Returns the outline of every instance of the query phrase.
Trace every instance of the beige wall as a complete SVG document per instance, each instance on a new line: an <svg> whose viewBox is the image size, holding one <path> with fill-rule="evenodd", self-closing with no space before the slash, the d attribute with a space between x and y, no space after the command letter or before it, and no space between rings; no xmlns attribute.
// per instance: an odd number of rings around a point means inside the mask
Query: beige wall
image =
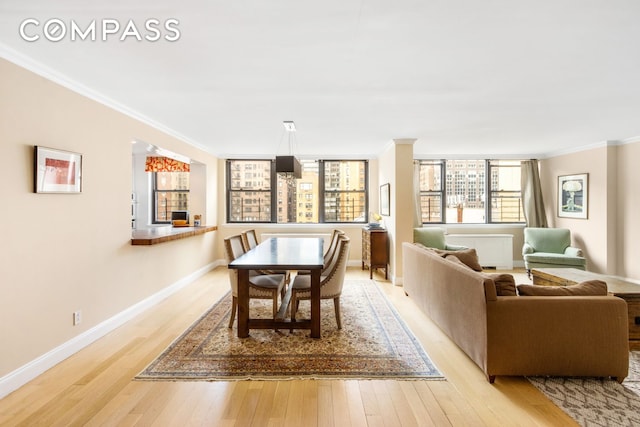
<svg viewBox="0 0 640 427"><path fill-rule="evenodd" d="M637 251L635 243L640 239L640 228L637 223L640 201L636 187L640 180L640 172L637 166L637 160L640 155L640 141L621 145L608 144L588 150L558 156L541 161L541 180L548 218L550 227L562 227L571 229L574 244L584 249L587 260L587 270L634 279L640 279L640 266L637 260ZM561 218L557 216L557 176L574 174L589 173L588 206L588 219Z"/></svg>
<svg viewBox="0 0 640 427"><path fill-rule="evenodd" d="M205 200L207 223L217 223L216 190L217 159L179 140L4 60L0 60L0 119L0 141L4 166L0 168L3 201L0 216L3 228L0 250L0 344L0 378L197 271L207 267L218 258L215 248L215 232L151 247L131 246L130 196L131 192L132 139L139 139L188 156L204 164L209 183ZM33 148L39 145L83 153L83 190L81 194L33 194ZM79 326L72 326L72 312L82 310L83 320Z"/></svg>
<svg viewBox="0 0 640 427"><path fill-rule="evenodd" d="M634 278L640 281L640 252L639 248L640 242L640 169L639 165L640 155L640 141L632 144L621 145L617 149L617 176L616 183L618 187L615 213L617 243L616 252L616 273L621 276Z"/></svg>

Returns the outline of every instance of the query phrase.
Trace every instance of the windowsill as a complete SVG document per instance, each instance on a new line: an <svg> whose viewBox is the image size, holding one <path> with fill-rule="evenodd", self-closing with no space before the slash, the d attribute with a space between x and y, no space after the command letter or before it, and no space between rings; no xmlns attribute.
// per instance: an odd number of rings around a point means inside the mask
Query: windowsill
<svg viewBox="0 0 640 427"><path fill-rule="evenodd" d="M132 231L131 245L142 245L147 246L190 237L217 230L217 226L182 227L175 227L168 225L166 226L158 226L141 229L136 229Z"/></svg>

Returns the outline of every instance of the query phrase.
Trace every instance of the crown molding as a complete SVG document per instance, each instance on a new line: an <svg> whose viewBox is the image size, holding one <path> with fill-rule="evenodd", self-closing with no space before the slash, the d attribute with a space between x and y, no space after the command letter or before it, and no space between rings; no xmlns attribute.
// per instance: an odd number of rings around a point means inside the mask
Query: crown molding
<svg viewBox="0 0 640 427"><path fill-rule="evenodd" d="M544 159L551 158L560 156L564 155L573 154L600 148L604 148L612 146L618 146L640 142L640 136L633 137L627 138L620 140L607 140L592 144L576 147L571 149L559 150L558 151L545 153L537 158Z"/></svg>
<svg viewBox="0 0 640 427"><path fill-rule="evenodd" d="M9 47L4 44L0 43L0 57L61 86L121 113L168 135L176 138L189 145L213 155L217 155L205 146L190 138L108 97L103 94L88 87L51 68L20 53Z"/></svg>

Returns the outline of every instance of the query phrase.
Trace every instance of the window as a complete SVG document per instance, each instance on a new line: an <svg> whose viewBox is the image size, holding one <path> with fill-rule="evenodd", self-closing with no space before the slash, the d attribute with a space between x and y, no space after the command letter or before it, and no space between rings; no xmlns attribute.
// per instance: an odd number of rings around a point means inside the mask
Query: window
<svg viewBox="0 0 640 427"><path fill-rule="evenodd" d="M420 201L422 216L422 223L429 223L434 222L436 223L443 222L442 202L443 203L442 181L444 169L442 161L422 161L420 164Z"/></svg>
<svg viewBox="0 0 640 427"><path fill-rule="evenodd" d="M490 196L491 198L491 206L489 213L490 222L495 223L512 223L525 221L521 197L521 161L490 161L489 167L491 178Z"/></svg>
<svg viewBox="0 0 640 427"><path fill-rule="evenodd" d="M190 172L153 172L153 178L152 182L153 190L153 214L152 223L167 223L171 222L171 212L178 210L189 210L189 190L190 186L189 182Z"/></svg>
<svg viewBox="0 0 640 427"><path fill-rule="evenodd" d="M419 162L420 180L420 200L423 223L515 223L524 222L520 191L520 160L423 160ZM487 193L490 197L487 205ZM487 183L487 176L491 179Z"/></svg>
<svg viewBox="0 0 640 427"><path fill-rule="evenodd" d="M228 216L229 222L270 222L272 208L271 185L272 179L271 160L237 160L232 162L227 162L227 174Z"/></svg>
<svg viewBox="0 0 640 427"><path fill-rule="evenodd" d="M323 161L324 189L324 222L364 222L367 218L367 174L366 161Z"/></svg>
<svg viewBox="0 0 640 427"><path fill-rule="evenodd" d="M301 160L301 178L297 179L281 174L276 174L273 160L227 160L227 172L228 222L316 223L366 222L368 201L368 162L363 160ZM249 194L255 195L250 200ZM256 177L252 174L258 170ZM254 185L257 181L261 185Z"/></svg>

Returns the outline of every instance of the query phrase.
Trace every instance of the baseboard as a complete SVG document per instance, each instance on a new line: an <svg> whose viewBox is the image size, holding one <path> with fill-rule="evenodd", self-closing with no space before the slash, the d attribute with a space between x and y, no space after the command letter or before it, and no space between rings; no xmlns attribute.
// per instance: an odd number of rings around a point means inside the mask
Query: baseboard
<svg viewBox="0 0 640 427"><path fill-rule="evenodd" d="M133 318L159 303L213 269L223 264L216 261L205 266L156 293L86 331L17 369L0 378L0 399L11 393L64 360L127 322Z"/></svg>

